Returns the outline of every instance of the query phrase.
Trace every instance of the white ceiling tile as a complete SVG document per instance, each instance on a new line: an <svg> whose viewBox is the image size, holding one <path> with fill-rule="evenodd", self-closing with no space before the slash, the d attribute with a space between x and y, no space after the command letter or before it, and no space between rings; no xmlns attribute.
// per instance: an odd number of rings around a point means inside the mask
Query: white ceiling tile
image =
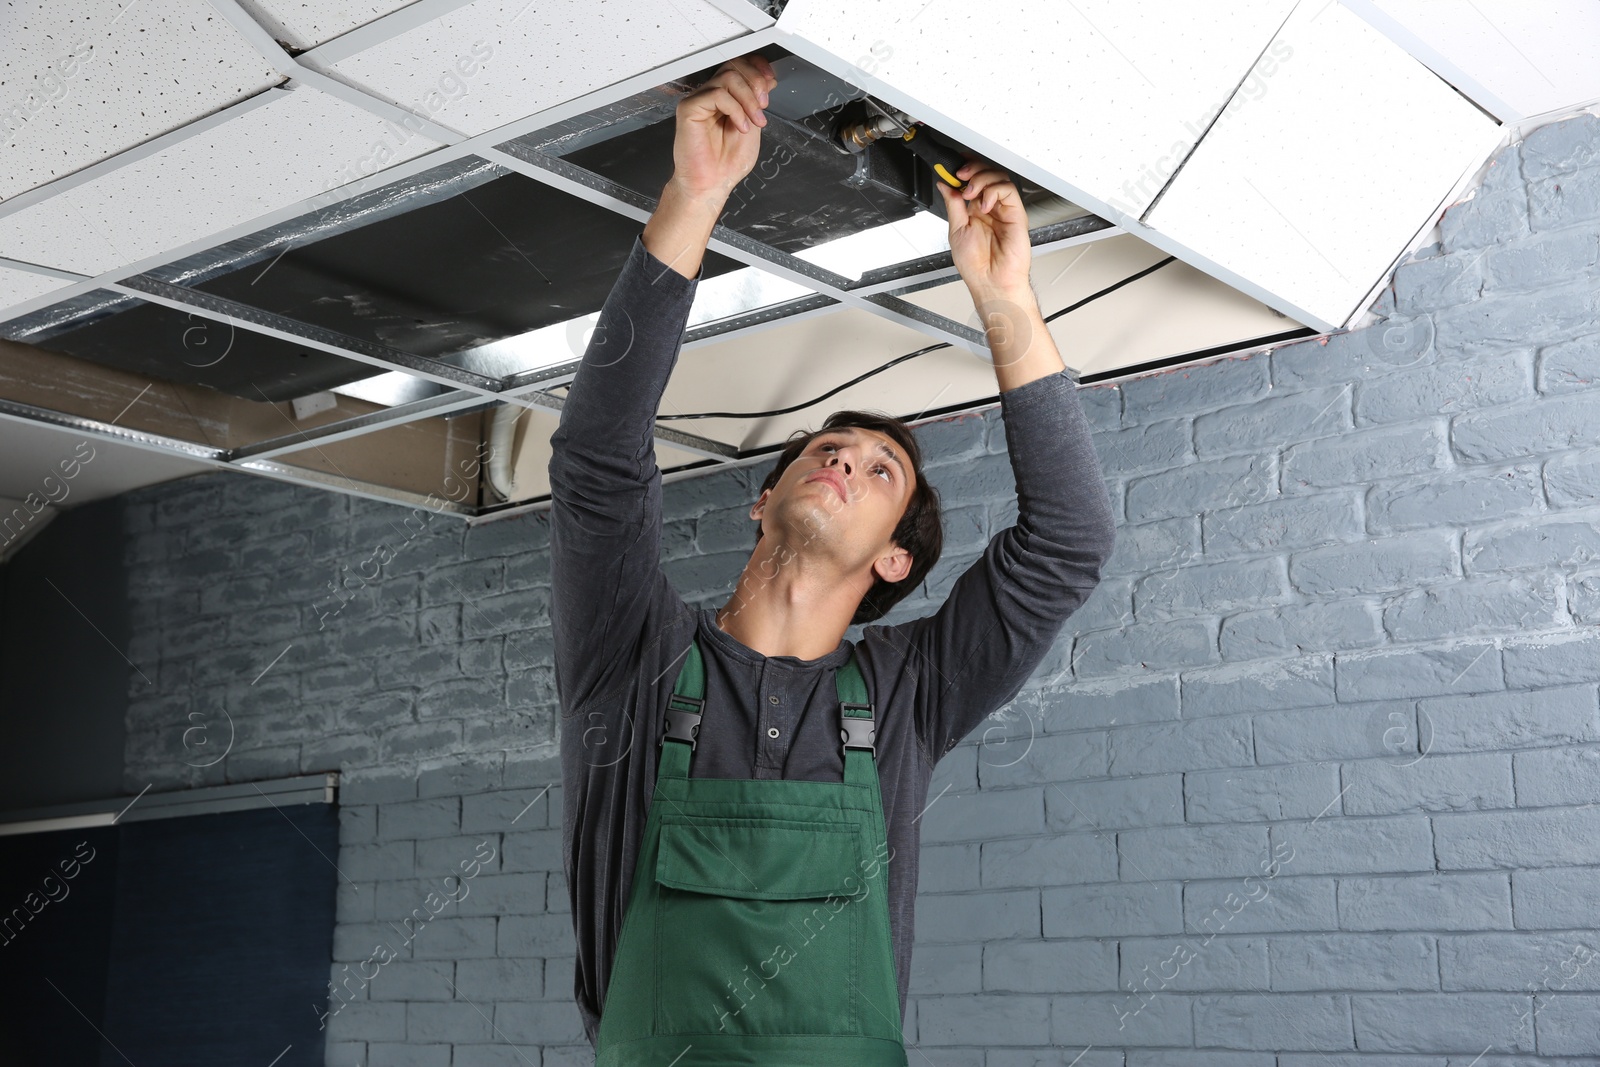
<svg viewBox="0 0 1600 1067"><path fill-rule="evenodd" d="M1389 30L1398 43L1423 54L1431 50L1516 113L1502 118L1536 115L1600 99L1600 4L1593 0L1455 0L1362 0L1351 5L1361 15L1375 8L1380 30ZM1493 111L1490 100L1478 101ZM1457 86L1472 95L1471 86ZM1432 56L1419 54L1426 62Z"/></svg>
<svg viewBox="0 0 1600 1067"><path fill-rule="evenodd" d="M240 5L276 39L299 51L309 49L410 4L413 0L240 0Z"/></svg>
<svg viewBox="0 0 1600 1067"><path fill-rule="evenodd" d="M0 313L34 298L57 289L63 288L71 284L60 279L0 266Z"/></svg>
<svg viewBox="0 0 1600 1067"><path fill-rule="evenodd" d="M0 256L93 275L165 252L358 179L365 170L381 169L439 147L436 143L310 88L301 86L288 90L271 88L268 101L151 155L106 172L0 219Z"/></svg>
<svg viewBox="0 0 1600 1067"><path fill-rule="evenodd" d="M718 43L748 34L748 29L703 0L682 0L664 4L656 0L480 0L333 64L330 72L445 126L473 136Z"/></svg>
<svg viewBox="0 0 1600 1067"><path fill-rule="evenodd" d="M1444 199L1468 172L1481 164L1501 135L1496 124L1421 64L1337 3L1303 3L1272 46L1285 50L1284 59L1257 97L1223 113L1146 221L1159 232L1326 323L1344 324L1418 232L1432 223Z"/></svg>
<svg viewBox="0 0 1600 1067"><path fill-rule="evenodd" d="M5 199L73 172L248 97L283 80L206 0L10 0L0 14L0 138L0 199Z"/></svg>
<svg viewBox="0 0 1600 1067"><path fill-rule="evenodd" d="M976 7L947 0L879 0L866 19L855 0L790 0L778 25L858 69L851 79L937 129L943 120L981 134L1088 196L1071 198L1102 214L1139 217L1243 79L1294 6L1293 0L1248 0L1224 5L1152 0L1024 0Z"/></svg>

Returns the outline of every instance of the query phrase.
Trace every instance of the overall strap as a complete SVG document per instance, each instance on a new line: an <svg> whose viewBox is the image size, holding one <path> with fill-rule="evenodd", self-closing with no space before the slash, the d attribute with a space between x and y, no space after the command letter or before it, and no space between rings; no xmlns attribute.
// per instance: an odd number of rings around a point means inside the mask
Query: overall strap
<svg viewBox="0 0 1600 1067"><path fill-rule="evenodd" d="M676 679L673 694L669 698L662 735L659 742L658 776L689 778L690 755L695 747L704 703L705 674L702 656L697 640L693 640L688 649L686 660ZM681 743L665 745L669 738Z"/></svg>
<svg viewBox="0 0 1600 1067"><path fill-rule="evenodd" d="M704 664L698 641L693 640L674 684L659 741L658 775L688 778L691 757L703 714L705 679ZM875 714L864 679L852 649L851 657L835 672L835 685L840 704L840 732L845 769L844 780L856 784L869 784L875 781ZM668 738L680 743L667 746Z"/></svg>
<svg viewBox="0 0 1600 1067"><path fill-rule="evenodd" d="M836 691L840 702L840 731L844 756L844 781L854 784L876 785L875 756L875 715L853 648L849 660L835 672Z"/></svg>

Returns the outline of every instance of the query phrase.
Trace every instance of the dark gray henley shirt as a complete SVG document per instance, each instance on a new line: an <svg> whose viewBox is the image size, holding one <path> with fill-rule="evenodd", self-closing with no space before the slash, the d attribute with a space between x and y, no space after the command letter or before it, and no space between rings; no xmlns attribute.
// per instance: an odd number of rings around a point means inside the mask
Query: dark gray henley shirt
<svg viewBox="0 0 1600 1067"><path fill-rule="evenodd" d="M875 709L878 772L889 846L888 901L902 1021L909 982L919 857L918 815L925 806L934 764L994 711L1012 701L1046 654L1066 621L1094 590L1116 535L1113 512L1075 384L1064 371L999 394L1018 502L1017 523L994 536L935 613L896 625L866 624L861 637L817 659L761 655L717 627L714 608L690 609L659 567L662 491L652 432L700 277L686 278L650 254L639 237L606 300L551 439L551 611L560 720L564 860L576 939L574 992L589 1042L593 1045L653 790L666 703L692 639L700 639L706 670L706 701L691 772L696 777L842 781L843 765L833 673L855 651Z"/></svg>

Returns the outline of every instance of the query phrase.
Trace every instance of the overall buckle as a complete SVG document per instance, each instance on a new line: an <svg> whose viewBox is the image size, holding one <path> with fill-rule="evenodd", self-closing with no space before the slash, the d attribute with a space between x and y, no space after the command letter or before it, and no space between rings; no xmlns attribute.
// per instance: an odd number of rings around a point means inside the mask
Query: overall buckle
<svg viewBox="0 0 1600 1067"><path fill-rule="evenodd" d="M674 694L669 699L669 705L665 714L664 733L658 741L658 746L663 745L667 738L671 738L689 743L692 752L696 745L696 737L702 717L703 699ZM672 706L674 702L692 705L692 709Z"/></svg>
<svg viewBox="0 0 1600 1067"><path fill-rule="evenodd" d="M875 758L875 719L870 717L851 716L845 713L848 709L866 709L869 713L874 711L873 705L844 702L841 706L841 723L842 755L847 755L849 749L865 749Z"/></svg>

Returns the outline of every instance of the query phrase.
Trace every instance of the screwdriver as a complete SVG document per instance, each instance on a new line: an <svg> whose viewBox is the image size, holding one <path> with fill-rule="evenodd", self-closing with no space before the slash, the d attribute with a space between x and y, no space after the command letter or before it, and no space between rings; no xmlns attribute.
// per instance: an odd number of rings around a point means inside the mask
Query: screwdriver
<svg viewBox="0 0 1600 1067"><path fill-rule="evenodd" d="M923 134L924 124L912 124L902 136L902 142L917 155L929 164L936 176L946 184L959 191L965 187L967 181L957 176L956 171L968 161L952 149L937 141L932 136Z"/></svg>
<svg viewBox="0 0 1600 1067"><path fill-rule="evenodd" d="M901 142L915 154L928 163L937 178L957 191L964 189L967 182L955 173L968 161L953 149L936 140L932 134L924 132L925 124L909 122L908 117L900 112L891 113L873 105L869 98L868 107L879 113L866 121L843 125L837 132L840 141L853 153L859 153L872 143L891 133L899 133Z"/></svg>

